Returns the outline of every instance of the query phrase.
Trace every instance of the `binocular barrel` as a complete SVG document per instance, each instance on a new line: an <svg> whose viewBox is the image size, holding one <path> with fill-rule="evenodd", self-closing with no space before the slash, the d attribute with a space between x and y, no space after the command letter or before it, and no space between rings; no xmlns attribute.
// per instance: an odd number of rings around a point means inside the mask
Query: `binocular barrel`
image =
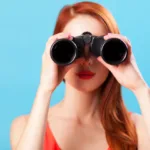
<svg viewBox="0 0 150 150"><path fill-rule="evenodd" d="M90 36L92 37L92 39L90 43L89 51L91 51L96 57L100 56L102 57L104 61L112 65L117 65L123 62L127 58L128 50L127 45L121 40L117 38L113 38L106 40L104 40L103 36L98 37L94 36ZM85 44L83 39L81 38L85 35L73 38L73 40L64 39L60 39L54 42L52 46L51 45L50 55L53 61L59 65L68 65L74 62L75 59L77 59L82 56L84 52L84 48Z"/></svg>
<svg viewBox="0 0 150 150"><path fill-rule="evenodd" d="M78 58L78 49L76 45L73 41L66 39L60 39L53 43L52 47L51 45L50 55L52 59L56 64L61 65L68 65L72 63L73 63L74 60Z"/></svg>

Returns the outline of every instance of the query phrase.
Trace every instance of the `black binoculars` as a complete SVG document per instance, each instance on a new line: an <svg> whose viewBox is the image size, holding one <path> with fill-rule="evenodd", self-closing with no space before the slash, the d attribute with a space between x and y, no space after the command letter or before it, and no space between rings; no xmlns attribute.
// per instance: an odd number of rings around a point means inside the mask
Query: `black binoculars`
<svg viewBox="0 0 150 150"><path fill-rule="evenodd" d="M101 56L106 63L113 65L117 65L123 62L127 58L128 50L127 45L121 40L117 38L111 38L107 40L104 39L104 35L102 36L94 36L89 32L84 32L82 35L74 37L73 38L72 40L66 39L59 39L54 42L51 47L50 51L50 55L52 59L56 64L61 65L68 65L74 62L75 59L77 59L81 57L83 57L84 53L85 46L88 45L89 47L89 52L91 52L95 57Z"/></svg>

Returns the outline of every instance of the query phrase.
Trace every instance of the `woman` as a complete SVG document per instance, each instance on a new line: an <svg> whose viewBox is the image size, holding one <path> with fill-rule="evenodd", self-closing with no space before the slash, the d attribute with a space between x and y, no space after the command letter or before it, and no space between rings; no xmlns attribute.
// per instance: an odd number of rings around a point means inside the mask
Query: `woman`
<svg viewBox="0 0 150 150"><path fill-rule="evenodd" d="M150 91L148 86L144 80L136 64L132 51L131 44L125 36L121 35L113 16L102 6L93 2L80 2L70 6L65 6L59 14L53 36L48 39L45 50L42 57L42 66L40 83L36 95L31 114L18 117L12 121L10 138L11 140L12 150L61 150L105 150L109 149L114 150L146 150L150 149L150 116ZM78 59L73 63L64 67L57 66L51 59L49 53L51 46L56 39L66 38L71 40L73 36L81 35L85 31L91 32L94 35L98 36L105 35L105 40L114 37L119 38L127 44L129 53L128 57L125 62L117 66L107 64L101 57L97 57L97 58L87 51L82 58ZM132 91L136 96L141 109L142 115L131 113L128 112L123 102L121 94L121 85ZM62 101L49 109L49 104L52 93L63 79L64 79L66 86L65 96ZM90 71L95 75L87 81L80 76L82 71Z"/></svg>

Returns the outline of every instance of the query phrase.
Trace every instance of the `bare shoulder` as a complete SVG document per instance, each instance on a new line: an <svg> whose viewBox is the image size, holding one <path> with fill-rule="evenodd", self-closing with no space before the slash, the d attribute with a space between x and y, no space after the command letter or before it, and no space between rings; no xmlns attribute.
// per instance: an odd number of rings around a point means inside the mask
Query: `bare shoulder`
<svg viewBox="0 0 150 150"><path fill-rule="evenodd" d="M12 149L16 147L16 146L19 141L21 135L23 131L27 121L29 115L21 115L23 116L19 116L14 119L11 124L10 131L10 141Z"/></svg>
<svg viewBox="0 0 150 150"><path fill-rule="evenodd" d="M19 116L14 119L11 124L11 131L10 129L11 133L14 131L16 131L16 129L19 130L25 125L29 116L30 115L21 115L23 116Z"/></svg>
<svg viewBox="0 0 150 150"><path fill-rule="evenodd" d="M131 118L135 126L138 139L138 149L139 149L141 150L150 148L149 142L150 142L149 136L148 134L146 125L144 119L142 115L137 113L132 113L131 116Z"/></svg>
<svg viewBox="0 0 150 150"><path fill-rule="evenodd" d="M28 119L30 115L31 114L24 114L26 115L22 115L17 117L12 120L10 128L10 143L12 148L10 149L14 150L16 147L19 141L21 136L23 133L27 123ZM54 118L56 118L52 116L57 116L58 110L58 105L56 105L54 106L49 108L47 121L51 122L53 117Z"/></svg>
<svg viewBox="0 0 150 150"><path fill-rule="evenodd" d="M17 117L12 121L10 131L10 137L15 137L13 136L18 137L18 135L20 135L25 126L30 115L31 114L25 114L27 115L22 115ZM48 115L48 119L55 115L56 115L57 111L57 105L54 106L49 108Z"/></svg>
<svg viewBox="0 0 150 150"><path fill-rule="evenodd" d="M137 113L132 113L131 116L131 118L137 130L142 131L143 129L143 132L146 128L145 129L145 124L144 119L142 115Z"/></svg>
<svg viewBox="0 0 150 150"><path fill-rule="evenodd" d="M135 125L143 121L143 116L141 114L135 113L131 113L131 118L133 121L133 122Z"/></svg>
<svg viewBox="0 0 150 150"><path fill-rule="evenodd" d="M10 142L12 149L12 150L15 149L19 141L21 136L23 133L27 123L28 119L30 115L31 114L24 114L26 115L22 115L17 117L12 120L10 128ZM53 114L54 109L55 111L55 107L51 107L53 108L49 108L48 114L48 118L52 118L50 116L54 115Z"/></svg>
<svg viewBox="0 0 150 150"><path fill-rule="evenodd" d="M146 127L144 119L142 115L137 113L132 113L131 116L131 118L134 124L138 131L140 128L141 132L142 130L146 130Z"/></svg>

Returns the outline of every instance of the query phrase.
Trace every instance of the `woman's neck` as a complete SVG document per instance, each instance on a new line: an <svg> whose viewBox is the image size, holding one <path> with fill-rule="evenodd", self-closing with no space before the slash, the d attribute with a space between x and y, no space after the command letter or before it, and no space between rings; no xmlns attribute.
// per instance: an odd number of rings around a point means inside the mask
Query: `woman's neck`
<svg viewBox="0 0 150 150"><path fill-rule="evenodd" d="M99 120L99 108L100 94L100 90L98 89L94 91L90 92L87 92L79 91L72 87L68 84L66 84L66 87L65 96L62 102L63 113L64 113L66 117L72 118L78 121L83 123L87 123L88 124L92 120L94 119Z"/></svg>

